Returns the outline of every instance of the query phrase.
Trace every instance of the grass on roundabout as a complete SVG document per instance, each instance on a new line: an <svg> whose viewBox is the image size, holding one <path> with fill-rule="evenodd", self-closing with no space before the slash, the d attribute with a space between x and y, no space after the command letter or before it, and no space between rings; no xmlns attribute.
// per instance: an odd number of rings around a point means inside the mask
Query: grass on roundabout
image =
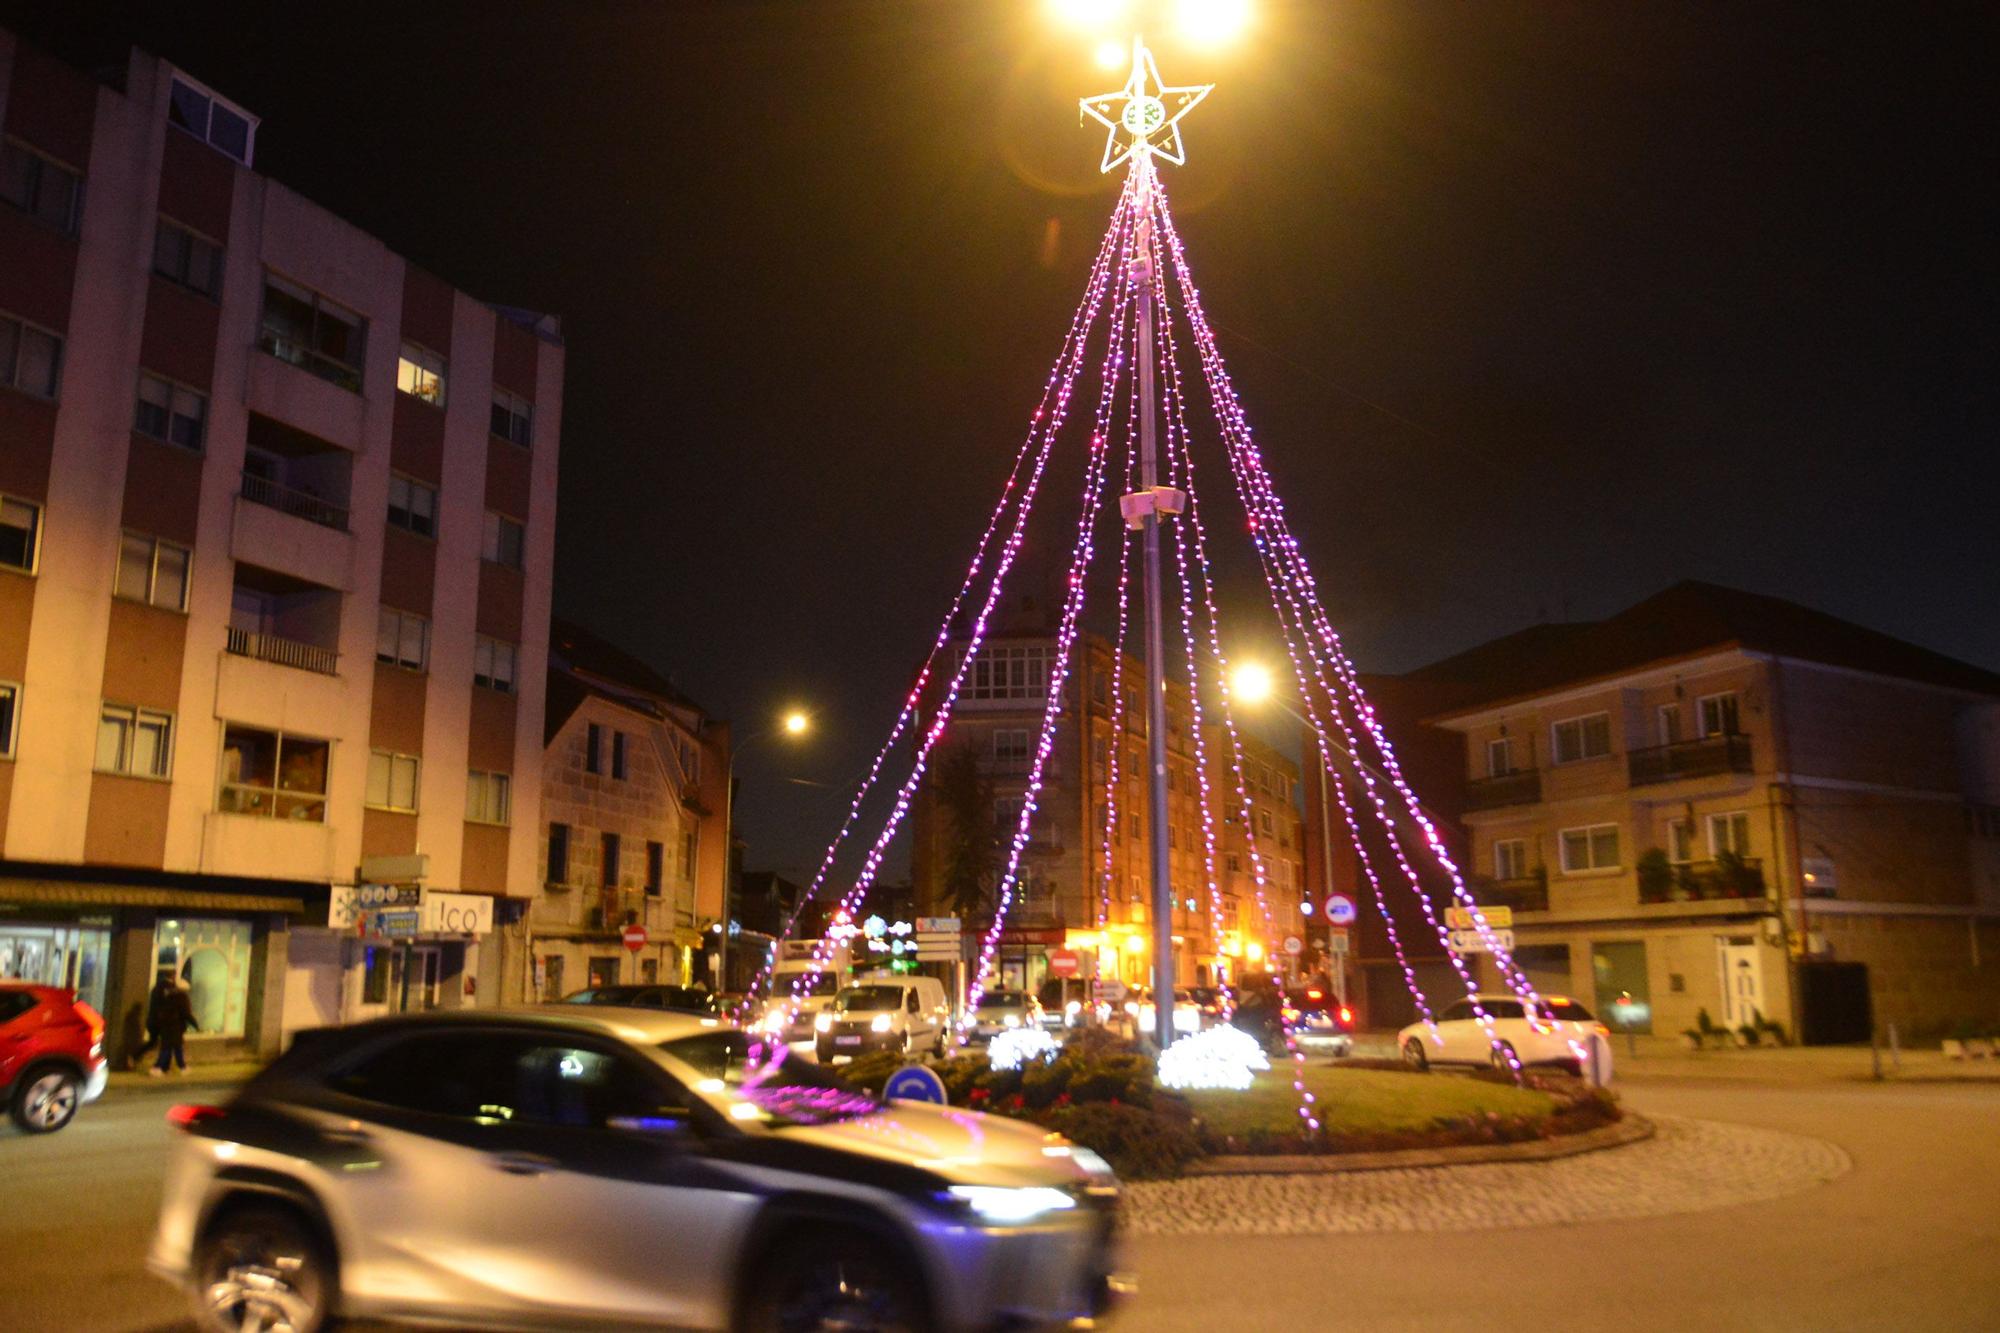
<svg viewBox="0 0 2000 1333"><path fill-rule="evenodd" d="M1545 1120L1556 1110L1556 1100L1545 1092L1456 1075L1420 1074L1315 1064L1304 1068L1304 1081L1328 1134L1336 1138L1419 1133L1444 1122L1491 1115L1533 1122ZM1297 1132L1301 1122L1290 1062L1274 1059L1272 1071L1259 1074L1247 1091L1210 1090L1182 1094L1211 1133L1233 1137Z"/></svg>

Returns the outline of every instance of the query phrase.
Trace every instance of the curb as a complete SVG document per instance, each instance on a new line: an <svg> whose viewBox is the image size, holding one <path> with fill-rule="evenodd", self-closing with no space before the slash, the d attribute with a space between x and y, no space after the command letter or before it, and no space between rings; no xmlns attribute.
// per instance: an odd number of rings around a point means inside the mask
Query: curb
<svg viewBox="0 0 2000 1333"><path fill-rule="evenodd" d="M1483 1164L1551 1161L1624 1146L1652 1138L1657 1130L1650 1120L1628 1111L1619 1122L1577 1134L1506 1144L1471 1144L1438 1148L1321 1155L1226 1155L1207 1158L1188 1165L1185 1176L1215 1176L1343 1173Z"/></svg>

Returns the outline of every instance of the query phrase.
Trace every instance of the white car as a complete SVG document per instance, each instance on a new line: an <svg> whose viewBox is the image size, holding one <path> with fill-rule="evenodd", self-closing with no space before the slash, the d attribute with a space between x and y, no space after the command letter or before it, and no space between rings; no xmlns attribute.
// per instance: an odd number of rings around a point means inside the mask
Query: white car
<svg viewBox="0 0 2000 1333"><path fill-rule="evenodd" d="M1611 1068L1609 1029L1597 1021L1584 1005L1564 995L1545 995L1540 1019L1530 1021L1523 1002L1513 994L1480 994L1474 998L1491 1020L1491 1033L1473 1011L1473 997L1457 1001L1437 1016L1436 1033L1421 1021L1400 1029L1397 1040L1405 1065L1419 1073L1434 1065L1509 1067L1509 1051L1525 1067L1555 1065L1609 1083Z"/></svg>

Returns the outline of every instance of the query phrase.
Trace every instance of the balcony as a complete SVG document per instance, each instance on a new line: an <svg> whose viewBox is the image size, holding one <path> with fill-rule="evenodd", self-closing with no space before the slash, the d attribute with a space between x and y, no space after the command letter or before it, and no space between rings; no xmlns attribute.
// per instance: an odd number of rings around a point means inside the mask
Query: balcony
<svg viewBox="0 0 2000 1333"><path fill-rule="evenodd" d="M335 650L269 633L255 632L231 626L227 630L226 650L231 654L326 675L336 675L338 654Z"/></svg>
<svg viewBox="0 0 2000 1333"><path fill-rule="evenodd" d="M348 510L307 491L295 489L268 477L246 469L242 475L242 495L247 500L338 531L348 531Z"/></svg>
<svg viewBox="0 0 2000 1333"><path fill-rule="evenodd" d="M1760 859L1734 857L1726 854L1714 860L1673 865L1670 875L1652 881L1642 874L1639 886L1639 901L1648 904L1677 902L1763 899L1768 895Z"/></svg>
<svg viewBox="0 0 2000 1333"><path fill-rule="evenodd" d="M1543 875L1515 879L1482 881L1474 886L1475 897L1481 908L1506 907L1516 912L1541 912L1549 910L1549 896L1547 879Z"/></svg>
<svg viewBox="0 0 2000 1333"><path fill-rule="evenodd" d="M1539 769L1527 769L1472 780L1466 785L1465 808L1468 812L1539 803L1542 797L1541 775Z"/></svg>
<svg viewBox="0 0 2000 1333"><path fill-rule="evenodd" d="M1636 787L1725 773L1749 773L1753 771L1750 737L1739 733L1729 733L1629 751L1628 758L1630 783Z"/></svg>

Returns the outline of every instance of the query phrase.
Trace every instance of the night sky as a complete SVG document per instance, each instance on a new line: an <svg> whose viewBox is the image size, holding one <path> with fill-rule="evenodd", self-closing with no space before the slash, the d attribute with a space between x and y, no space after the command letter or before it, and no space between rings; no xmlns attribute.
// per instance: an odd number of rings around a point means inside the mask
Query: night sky
<svg viewBox="0 0 2000 1333"><path fill-rule="evenodd" d="M2000 348L1990 64L2000 33L1988 4L1259 3L1260 26L1234 52L1190 53L1162 31L1155 42L1167 81L1220 84L1186 123L1191 162L1167 180L1210 313L1333 612L1364 669L1403 670L1539 619L1599 617L1687 576L1793 598L1989 667L2000 666ZM558 608L650 658L704 705L755 732L788 703L816 708L820 733L796 758L773 742L748 749L740 765L750 865L798 873L830 837L843 801L787 778L845 785L871 754L954 587L1047 373L1116 190L1095 172L1103 135L1078 127L1074 98L1117 85L1031 1L944 0L192 5L0 2L0 21L61 47L130 39L157 51L263 116L257 165L480 298L560 313L569 345L557 570Z"/></svg>

